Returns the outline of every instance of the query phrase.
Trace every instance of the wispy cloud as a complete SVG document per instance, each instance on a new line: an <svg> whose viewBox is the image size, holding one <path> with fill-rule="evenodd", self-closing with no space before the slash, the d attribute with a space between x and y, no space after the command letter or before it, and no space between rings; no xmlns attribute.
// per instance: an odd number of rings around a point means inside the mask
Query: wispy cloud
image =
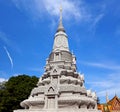
<svg viewBox="0 0 120 112"><path fill-rule="evenodd" d="M34 67L32 68L32 67L27 69L30 71L31 71L43 73L44 71L43 67L39 68L40 67L36 68Z"/></svg>
<svg viewBox="0 0 120 112"><path fill-rule="evenodd" d="M95 33L96 28L97 24L101 21L99 20L103 20L101 19L103 18L105 14L103 13L101 13L99 14L91 20L93 21L90 27L90 30L94 31L92 32Z"/></svg>
<svg viewBox="0 0 120 112"><path fill-rule="evenodd" d="M104 102L105 97L106 93L106 91L111 99L116 93L119 97L120 95L120 88L119 90L120 86L120 72L116 72L109 74L105 74L104 76L100 74L102 76L97 79L91 81L90 79L88 82L86 82L90 87L91 88L94 90L96 90L98 98L99 96L102 102Z"/></svg>
<svg viewBox="0 0 120 112"><path fill-rule="evenodd" d="M11 68L13 68L13 59L12 59L10 54L5 46L4 45L4 50L5 50L7 55L9 59L11 64Z"/></svg>
<svg viewBox="0 0 120 112"><path fill-rule="evenodd" d="M81 64L83 64L87 66L93 66L94 67L107 69L114 70L120 70L120 65L118 65L106 63L92 62L81 62Z"/></svg>
<svg viewBox="0 0 120 112"><path fill-rule="evenodd" d="M91 84L93 88L94 87L105 88L108 88L114 85L115 84L111 81L108 81L100 79L102 80L98 81L87 82L87 84Z"/></svg>
<svg viewBox="0 0 120 112"><path fill-rule="evenodd" d="M92 9L89 4L83 0L12 0L12 1L19 10L24 13L31 19L35 22L36 20L39 21L39 19L47 18L49 17L47 16L53 16L48 18L51 20L51 26L49 27L55 27L54 23L57 23L55 22L54 22L57 16L58 18L59 14L59 8L62 3L63 11L63 17L65 21L67 21L66 20L70 22L72 19L72 24L74 19L74 23L77 22L81 23L81 27L83 23L87 23L88 27L88 30L93 33L95 33L98 23L101 21L105 14L104 12L105 8L105 4L104 6L101 2L96 5L92 6Z"/></svg>
<svg viewBox="0 0 120 112"><path fill-rule="evenodd" d="M88 10L83 1L84 0L78 0L80 1L76 0L75 1L69 0L33 0L35 1L31 0L21 1L19 0L12 0L15 5L18 9L22 10L24 9L28 14L32 14L32 16L37 16L35 17L39 18L43 15L48 14L52 16L59 16L59 8L62 3L63 11L64 20L65 19L73 19L82 21L87 19L91 16L89 16ZM27 2L29 1L29 3ZM47 13L44 13L45 12Z"/></svg>
<svg viewBox="0 0 120 112"><path fill-rule="evenodd" d="M63 0L56 0L58 1L52 0L44 0L44 4L46 9L50 15L60 16L59 15L59 10L60 4L62 4L63 10L63 14L64 18L70 19L69 17L76 19L78 19L82 20L88 17L89 14L87 12L86 8L85 8L82 0L77 1Z"/></svg>
<svg viewBox="0 0 120 112"><path fill-rule="evenodd" d="M12 74L12 76L16 76L23 75L23 73L16 73Z"/></svg>
<svg viewBox="0 0 120 112"><path fill-rule="evenodd" d="M100 91L96 94L98 94L98 96L103 97L105 97L106 93L107 92L110 98L111 97L112 98L116 93L119 97L120 95L120 90L118 86L116 87L111 87L111 88ZM120 85L119 84L119 86L120 86Z"/></svg>
<svg viewBox="0 0 120 112"><path fill-rule="evenodd" d="M7 38L6 34L0 31L0 40L3 41L6 45L11 46L12 45L12 41Z"/></svg>
<svg viewBox="0 0 120 112"><path fill-rule="evenodd" d="M0 39L5 45L10 47L16 51L16 52L20 53L21 51L16 43L12 40L8 38L8 37L4 32L0 31Z"/></svg>
<svg viewBox="0 0 120 112"><path fill-rule="evenodd" d="M0 78L0 82L3 82L8 80L4 78Z"/></svg>

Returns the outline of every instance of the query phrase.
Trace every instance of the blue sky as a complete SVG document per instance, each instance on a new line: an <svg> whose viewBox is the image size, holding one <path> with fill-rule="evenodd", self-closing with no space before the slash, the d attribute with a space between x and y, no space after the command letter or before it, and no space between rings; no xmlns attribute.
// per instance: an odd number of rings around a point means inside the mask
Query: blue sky
<svg viewBox="0 0 120 112"><path fill-rule="evenodd" d="M116 94L120 97L120 13L120 0L0 0L0 81L9 79L11 76L15 76L19 74L23 74L34 75L40 77L44 71L44 67L46 62L46 59L49 55L52 50L54 38L55 33L58 25L59 17L59 10L60 4L62 4L63 10L63 23L67 34L69 39L70 50L73 51L77 58L77 62L78 72L84 73L85 79L85 84L86 88L96 92L101 102L105 102L105 96L107 91L110 99Z"/></svg>

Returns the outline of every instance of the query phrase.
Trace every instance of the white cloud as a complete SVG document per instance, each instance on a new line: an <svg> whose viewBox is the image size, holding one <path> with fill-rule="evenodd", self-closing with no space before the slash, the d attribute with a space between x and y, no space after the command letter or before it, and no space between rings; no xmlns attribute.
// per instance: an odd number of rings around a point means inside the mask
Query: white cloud
<svg viewBox="0 0 120 112"><path fill-rule="evenodd" d="M98 71L96 75L95 74L93 75L88 75L91 77L87 77L86 86L96 91L97 95L100 99L101 102L105 103L106 92L108 93L109 97L109 99L113 98L116 93L119 97L120 95L120 65L112 61L96 62L92 62L80 61L79 63L84 65L86 66L93 67L94 69L96 74L96 70L95 69L98 68Z"/></svg>
<svg viewBox="0 0 120 112"><path fill-rule="evenodd" d="M99 63L95 62L81 62L81 64L83 64L87 66L93 66L94 67L107 69L114 70L120 70L120 65L111 64L107 63L101 63L97 62Z"/></svg>
<svg viewBox="0 0 120 112"><path fill-rule="evenodd" d="M0 78L0 82L3 82L8 80L4 78Z"/></svg>
<svg viewBox="0 0 120 112"><path fill-rule="evenodd" d="M7 38L6 34L0 31L0 40L7 44L9 46L11 46L12 42Z"/></svg>
<svg viewBox="0 0 120 112"><path fill-rule="evenodd" d="M85 9L82 5L82 0L81 0L78 2L72 1L68 0L70 1L66 0L55 0L57 1L53 0L44 0L44 4L46 9L50 15L60 16L59 15L59 8L62 3L63 10L63 14L64 18L71 19L68 17L72 17L76 19L78 18L79 19L83 19L84 15L85 17L84 13Z"/></svg>
<svg viewBox="0 0 120 112"><path fill-rule="evenodd" d="M29 71L40 72L38 73L43 73L44 71L43 67L39 68L40 67L36 68L34 67L32 68L28 68Z"/></svg>
<svg viewBox="0 0 120 112"><path fill-rule="evenodd" d="M63 11L64 20L65 19L73 19L82 21L88 19L90 16L89 12L88 14L88 10L87 8L83 2L83 0L78 0L80 1L76 0L75 1L69 0L33 0L35 1L31 0L12 0L15 5L19 10L23 10L27 12L28 14L32 14L32 17L36 18L40 18L42 15L46 15L47 13L52 16L59 16L59 8L62 3Z"/></svg>
<svg viewBox="0 0 120 112"><path fill-rule="evenodd" d="M104 16L106 14L103 13L101 13L99 14L91 20L93 21L90 29L90 30L94 30L95 32L96 28L97 25Z"/></svg>
<svg viewBox="0 0 120 112"><path fill-rule="evenodd" d="M120 90L117 85L117 87L109 88L110 89L102 90L102 91L100 91L97 93L98 96L100 96L100 97L105 97L106 94L106 91L111 99L116 93L118 96L120 96ZM120 86L120 85L119 85Z"/></svg>
<svg viewBox="0 0 120 112"><path fill-rule="evenodd" d="M100 14L95 18L93 26L94 25L95 25L103 18L104 14L105 13L102 13Z"/></svg>
<svg viewBox="0 0 120 112"><path fill-rule="evenodd" d="M11 68L13 68L13 60L11 56L6 47L4 47L4 51L5 50L7 55L9 59L11 64Z"/></svg>
<svg viewBox="0 0 120 112"><path fill-rule="evenodd" d="M92 85L92 88L98 87L99 88L108 88L114 85L115 84L111 81L105 81L107 80L102 81L102 78L100 81L96 81L88 82L86 83Z"/></svg>
<svg viewBox="0 0 120 112"><path fill-rule="evenodd" d="M0 39L5 45L10 47L16 51L17 51L20 55L21 51L18 46L14 41L7 37L10 37L4 33L5 32L0 31Z"/></svg>
<svg viewBox="0 0 120 112"><path fill-rule="evenodd" d="M102 75L97 79L95 79L91 81L91 80L87 82L86 82L90 87L91 88L94 90L96 90L97 96L100 98L101 102L105 102L106 91L108 94L110 99L114 97L114 96L116 93L119 97L120 95L120 72L114 72L116 73L106 74L104 76Z"/></svg>
<svg viewBox="0 0 120 112"><path fill-rule="evenodd" d="M18 76L22 73L14 73L16 74L12 74L12 76Z"/></svg>
<svg viewBox="0 0 120 112"><path fill-rule="evenodd" d="M63 10L63 19L68 22L71 23L75 22L79 22L81 25L81 27L83 23L87 23L86 25L88 26L88 30L94 34L96 30L97 26L100 21L104 17L105 13L104 14L106 6L102 3L101 2L97 4L97 1L96 4L98 5L92 5L88 3L83 0L12 0L12 1L19 10L24 13L31 19L32 19L34 23L36 20L39 21L39 19L43 19L47 18L51 19L51 26L49 27L54 27L54 21L56 21L56 17L59 17L59 9L61 4L62 4ZM51 16L53 17L49 17L50 15ZM73 20L72 21L72 22L69 21Z"/></svg>

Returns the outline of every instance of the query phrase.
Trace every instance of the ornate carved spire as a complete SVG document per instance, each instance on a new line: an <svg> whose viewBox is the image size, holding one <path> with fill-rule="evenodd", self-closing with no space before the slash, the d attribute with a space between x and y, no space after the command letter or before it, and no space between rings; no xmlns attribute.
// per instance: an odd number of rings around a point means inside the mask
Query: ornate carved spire
<svg viewBox="0 0 120 112"><path fill-rule="evenodd" d="M56 50L59 51L57 50L62 51L69 51L69 48L67 34L65 32L62 22L62 5L60 8L60 16L59 23L56 34L55 35L53 49L55 52Z"/></svg>
<svg viewBox="0 0 120 112"><path fill-rule="evenodd" d="M60 16L59 25L57 31L57 32L61 31L65 32L62 22L62 4L60 7Z"/></svg>

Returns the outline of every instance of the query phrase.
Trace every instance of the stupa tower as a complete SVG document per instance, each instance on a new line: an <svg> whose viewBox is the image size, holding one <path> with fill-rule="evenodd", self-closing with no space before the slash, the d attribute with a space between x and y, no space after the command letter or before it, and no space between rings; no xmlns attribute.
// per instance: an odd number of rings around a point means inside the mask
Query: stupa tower
<svg viewBox="0 0 120 112"><path fill-rule="evenodd" d="M68 37L63 26L62 21L62 9L60 9L60 18L58 27L54 37L54 42L53 49L48 58L46 62L45 71L43 75L40 78L36 87L32 90L30 95L28 99L22 101L20 105L26 109L18 110L14 110L14 112L97 112L97 98L95 92L92 92L84 87L84 75L77 72L76 61L76 57L70 52L68 42Z"/></svg>

